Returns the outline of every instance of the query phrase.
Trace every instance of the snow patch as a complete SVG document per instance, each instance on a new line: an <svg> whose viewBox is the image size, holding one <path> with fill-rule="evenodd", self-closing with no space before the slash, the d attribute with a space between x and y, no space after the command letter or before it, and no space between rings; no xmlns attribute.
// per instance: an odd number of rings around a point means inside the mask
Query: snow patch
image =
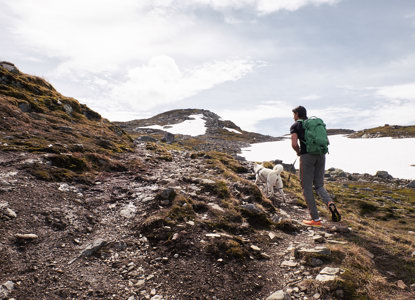
<svg viewBox="0 0 415 300"><path fill-rule="evenodd" d="M140 127L138 128L146 128L163 130L173 134L178 134L194 136L202 135L206 133L206 122L203 118L203 114L198 114L196 115L190 115L189 118L195 118L192 120L186 120L183 122L176 124L160 126L161 125L155 125Z"/></svg>
<svg viewBox="0 0 415 300"><path fill-rule="evenodd" d="M382 170L386 171L395 178L411 179L415 179L415 157L413 153L415 146L415 138L393 139L389 137L365 139L353 139L343 135L328 136L330 141L329 149L329 153L326 157L326 169L333 167L338 168L350 173L368 173L374 175L377 171ZM281 141L252 144L251 146L241 149L241 155L250 161L268 161L278 159L282 160L286 163L293 163L296 158L296 153L291 149L291 139L285 139Z"/></svg>
<svg viewBox="0 0 415 300"><path fill-rule="evenodd" d="M228 130L228 131L240 134L242 134L242 133L234 129L230 128L224 127L224 129Z"/></svg>

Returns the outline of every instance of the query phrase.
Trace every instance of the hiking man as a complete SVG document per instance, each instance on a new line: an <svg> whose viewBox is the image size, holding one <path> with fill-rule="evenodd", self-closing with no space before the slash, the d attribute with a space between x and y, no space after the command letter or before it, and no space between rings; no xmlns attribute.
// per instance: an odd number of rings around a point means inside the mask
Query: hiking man
<svg viewBox="0 0 415 300"><path fill-rule="evenodd" d="M307 148L306 129L311 130L305 123L309 122L306 109L302 106L298 106L292 110L295 122L290 129L292 147L300 158L300 180L305 200L311 216L311 220L303 220L304 225L317 227L321 226L321 220L319 216L313 193L313 184L317 193L328 207L332 215L332 220L335 222L341 221L341 217L334 203L324 187L325 159L325 153L327 153L327 149L328 141L324 123L319 119L324 128L325 129L320 128L326 141L326 145L321 146L324 150L310 153L311 146ZM311 137L308 133L307 136Z"/></svg>

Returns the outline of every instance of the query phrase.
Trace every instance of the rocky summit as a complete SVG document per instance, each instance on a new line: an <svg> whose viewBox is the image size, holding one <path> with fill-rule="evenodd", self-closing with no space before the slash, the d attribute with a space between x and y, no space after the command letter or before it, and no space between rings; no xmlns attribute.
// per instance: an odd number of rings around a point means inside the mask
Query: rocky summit
<svg viewBox="0 0 415 300"><path fill-rule="evenodd" d="M238 153L242 147L245 147L252 143L275 141L280 140L280 138L244 131L230 120L223 120L216 114L208 110L200 109L179 109L165 112L150 118L146 119L135 120L127 122L114 122L137 140L142 141L157 140L161 140L169 142L175 141L180 145L187 148L200 151L207 151L214 150L234 155ZM169 135L168 131L173 125L194 119L194 116L200 116L204 122L205 132L195 137L184 134ZM155 125L162 127L158 129L150 128Z"/></svg>
<svg viewBox="0 0 415 300"><path fill-rule="evenodd" d="M240 129L207 111L180 110L166 113L164 121L133 121L129 124L111 123L76 100L61 95L43 79L21 73L12 63L1 62L0 71L0 299L313 299L415 299L415 190L411 182L393 178L382 172L374 176L363 174L349 174L338 169L327 170L327 187L342 215L342 221L334 224L326 207L318 205L323 221L321 229L301 226L301 220L308 217L297 174L282 171L286 204L277 196L267 197L264 186L256 186L252 163L238 159L233 151L220 151L225 144L214 145L220 138L234 144L251 142L250 138L260 135L246 133L245 137L223 128ZM157 124L168 125L181 122L196 114L202 114L211 128L202 136L167 135L164 130L145 132L134 128ZM264 162L271 169L276 162Z"/></svg>

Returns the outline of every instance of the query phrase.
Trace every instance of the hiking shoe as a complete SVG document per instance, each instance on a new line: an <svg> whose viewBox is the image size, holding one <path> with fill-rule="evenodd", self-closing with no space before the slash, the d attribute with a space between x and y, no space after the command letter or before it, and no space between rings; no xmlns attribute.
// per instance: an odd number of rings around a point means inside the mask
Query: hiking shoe
<svg viewBox="0 0 415 300"><path fill-rule="evenodd" d="M336 207L334 203L335 202L329 202L328 207L332 215L332 220L333 222L337 222L341 221L341 216Z"/></svg>
<svg viewBox="0 0 415 300"><path fill-rule="evenodd" d="M323 226L322 225L321 221L307 220L303 220L302 223L307 226L319 227Z"/></svg>

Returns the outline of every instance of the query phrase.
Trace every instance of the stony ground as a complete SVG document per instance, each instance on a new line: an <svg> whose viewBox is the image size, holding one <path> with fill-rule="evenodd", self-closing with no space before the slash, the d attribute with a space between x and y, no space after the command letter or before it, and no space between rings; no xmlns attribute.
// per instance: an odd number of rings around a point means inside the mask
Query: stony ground
<svg viewBox="0 0 415 300"><path fill-rule="evenodd" d="M137 156L145 166L141 170L115 173L103 173L91 184L46 182L35 179L25 170L40 157L34 154L0 152L0 285L0 299L232 299L302 299L348 299L343 288L328 289L323 282L332 282L342 271L329 246L341 247L350 231L344 224L334 224L326 219L324 228L313 229L300 226L297 222L308 216L305 207L297 206L295 197L288 195L288 205L283 205L280 198L274 202L278 207L271 217L280 225L279 229L252 228L245 221L241 225L241 230L234 234L207 226L209 219L222 210L213 194L203 190L203 186L190 180L195 176L208 181L220 176L217 169L207 167L201 158L190 159L190 152L172 151L172 161L156 159L156 154L143 144L137 145L134 153L123 154L126 162ZM178 194L206 203L208 208L197 210L195 216L170 225L157 224L156 233L143 230L143 224L168 204L168 196L160 199L157 195L173 190ZM230 257L226 247L221 253L220 245L236 241L240 243L245 254L242 258ZM253 182L252 172L242 175Z"/></svg>

